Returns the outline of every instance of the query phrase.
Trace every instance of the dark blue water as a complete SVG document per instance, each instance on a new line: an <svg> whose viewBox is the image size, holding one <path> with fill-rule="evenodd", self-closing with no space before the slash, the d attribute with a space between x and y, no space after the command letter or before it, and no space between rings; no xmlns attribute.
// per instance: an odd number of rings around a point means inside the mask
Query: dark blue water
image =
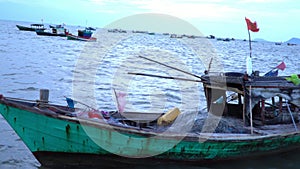
<svg viewBox="0 0 300 169"><path fill-rule="evenodd" d="M210 40L203 38L190 39L186 38L180 39L172 39L167 36L159 35L135 34L123 34L109 33L105 30L100 29L93 35L99 39L94 43L88 43L68 40L62 37L54 37L38 36L33 32L18 31L16 24L27 25L31 23L11 21L0 21L0 92L5 96L35 100L39 98L39 89L44 88L50 89L50 101L59 104L66 104L64 96L74 97L95 108L107 110L116 110L114 99L113 89L128 93L126 110L152 112L165 111L173 107L178 107L182 110L199 111L205 108L201 84L149 77L127 75L128 72L156 74L193 79L197 79L192 76L181 73L138 57L140 55L160 61L197 75L202 75L204 70L208 68L212 57L211 70L217 70L245 72L245 60L249 53L248 42L237 40L229 42ZM284 60L287 66L286 70L278 72L281 76L300 72L300 46L276 45L270 42L253 42L252 47L253 68L263 74ZM41 166L20 139L7 124L4 119L0 116L0 168L37 168ZM191 165L183 164L158 164L149 166L159 168L298 168L300 155L299 150L291 152L264 157L212 164L195 164ZM144 168L148 165L124 165L120 163L116 167L129 168ZM68 26L69 31L73 33L83 27Z"/></svg>

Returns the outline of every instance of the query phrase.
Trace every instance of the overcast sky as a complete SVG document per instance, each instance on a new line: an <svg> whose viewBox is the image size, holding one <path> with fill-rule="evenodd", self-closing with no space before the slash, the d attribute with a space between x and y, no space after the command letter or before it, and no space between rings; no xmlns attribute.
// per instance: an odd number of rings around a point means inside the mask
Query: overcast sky
<svg viewBox="0 0 300 169"><path fill-rule="evenodd" d="M0 0L0 19L21 21L40 22L42 18L45 23L75 25L103 27L121 18L136 14L149 13L154 13L167 14L184 20L192 24L205 35L213 34L218 37L230 37L241 39L247 39L248 35L244 18L247 17L253 21L257 21L258 26L261 30L257 33L251 33L252 38L261 38L272 41L286 41L293 37L300 37L300 3L296 0Z"/></svg>

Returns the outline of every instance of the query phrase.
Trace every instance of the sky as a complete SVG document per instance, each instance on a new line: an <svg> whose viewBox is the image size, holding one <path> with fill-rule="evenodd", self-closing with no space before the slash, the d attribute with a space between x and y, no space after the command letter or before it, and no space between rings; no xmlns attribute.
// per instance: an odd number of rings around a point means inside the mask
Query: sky
<svg viewBox="0 0 300 169"><path fill-rule="evenodd" d="M25 21L37 23L43 21L44 23L74 25L101 27L108 25L117 20L133 15L147 13L167 14L181 19L195 26L205 36L213 34L217 37L243 39L248 39L248 34L245 19L245 17L257 22L260 31L256 33L251 33L252 39L259 38L275 42L283 42L288 40L293 37L300 38L300 24L299 20L300 12L300 3L296 0L0 0L0 19L6 20Z"/></svg>

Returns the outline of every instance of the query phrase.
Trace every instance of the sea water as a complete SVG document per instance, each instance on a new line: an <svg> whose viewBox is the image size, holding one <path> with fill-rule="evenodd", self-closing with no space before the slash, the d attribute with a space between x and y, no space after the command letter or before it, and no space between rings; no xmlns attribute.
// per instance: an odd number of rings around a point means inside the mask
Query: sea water
<svg viewBox="0 0 300 169"><path fill-rule="evenodd" d="M171 38L166 35L159 34L151 35L147 34L119 33L110 33L101 28L93 35L98 38L96 42L88 43L68 40L64 37L56 37L38 36L33 32L19 31L15 25L30 25L30 23L13 21L0 21L0 93L5 96L33 100L39 99L39 89L50 89L50 102L66 105L65 97L73 97L88 105L101 110L117 110L114 92L126 92L126 104L125 109L134 111L155 112L164 112L174 107L178 107L183 111L189 111L202 112L206 107L201 83L151 77L130 75L129 72L182 78L196 80L201 80L192 75L201 76L207 68L213 71L246 72L245 60L249 54L249 46L248 41L240 40L233 40L229 42L203 38L189 38L185 37L181 39ZM145 168L149 167L164 168L299 168L300 164L299 160L300 156L299 149L288 152L265 157L251 158L227 162L221 162L205 164L153 164L125 165L121 163L115 164L115 168ZM284 61L287 67L284 71L280 71L279 75L290 75L294 73L300 73L300 46L275 45L271 42L252 42L252 55L253 69L260 71L260 74L264 74ZM0 118L0 168L23 168L27 169L36 168L43 168L16 134L9 126L1 115ZM69 32L76 34L77 29L84 28L79 26L68 26ZM172 68L138 57L141 56L164 63ZM179 71L175 71L174 67L192 74L188 75ZM108 168L103 161L103 167Z"/></svg>

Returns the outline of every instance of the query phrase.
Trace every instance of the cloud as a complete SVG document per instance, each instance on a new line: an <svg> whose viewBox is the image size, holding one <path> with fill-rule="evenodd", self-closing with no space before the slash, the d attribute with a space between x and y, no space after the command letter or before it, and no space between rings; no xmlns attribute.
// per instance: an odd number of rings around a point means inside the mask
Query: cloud
<svg viewBox="0 0 300 169"><path fill-rule="evenodd" d="M240 13L241 11L240 9L236 8L226 5L222 4L223 0L214 0L208 1L200 0L190 0L186 1L178 0L151 0L153 1L145 0L135 0L128 2L130 3L138 8L143 9L144 11L156 13L161 13L179 17L187 19L196 18L201 18L204 20L209 20L218 18L219 20L229 18L236 15L236 13Z"/></svg>
<svg viewBox="0 0 300 169"><path fill-rule="evenodd" d="M240 3L253 3L251 4L256 3L283 3L281 2L287 3L287 0L241 0L237 2Z"/></svg>

